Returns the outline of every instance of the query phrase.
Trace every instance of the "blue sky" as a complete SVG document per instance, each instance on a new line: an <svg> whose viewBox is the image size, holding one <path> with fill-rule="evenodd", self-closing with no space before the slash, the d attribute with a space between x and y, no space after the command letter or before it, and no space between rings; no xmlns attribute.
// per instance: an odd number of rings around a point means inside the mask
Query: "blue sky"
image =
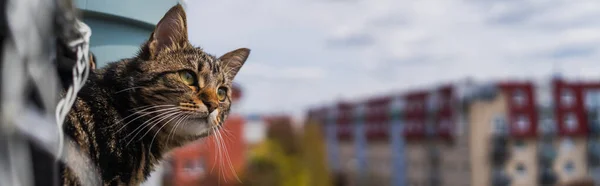
<svg viewBox="0 0 600 186"><path fill-rule="evenodd" d="M461 80L470 77L480 80L490 80L504 78L535 78L546 77L558 70L565 76L579 78L600 78L600 1L586 0L575 1L563 0L492 0L470 1L426 0L419 1L401 0L379 0L375 1L357 0L283 0L279 1L257 0L240 1L228 0L213 1L191 0L187 4L189 35L191 42L216 55L242 47L252 48L252 54L235 80L244 87L245 95L239 109L244 113L266 113L289 112L297 115L303 113L307 108L342 100L358 100L369 96L398 92L414 88Z"/></svg>

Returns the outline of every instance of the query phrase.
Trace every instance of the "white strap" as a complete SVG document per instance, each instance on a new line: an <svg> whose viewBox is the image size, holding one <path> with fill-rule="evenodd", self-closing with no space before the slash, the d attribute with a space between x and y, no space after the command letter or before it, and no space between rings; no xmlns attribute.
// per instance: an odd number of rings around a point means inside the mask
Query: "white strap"
<svg viewBox="0 0 600 186"><path fill-rule="evenodd" d="M63 152L64 140L63 124L65 119L72 107L77 97L77 94L81 89L84 85L88 77L89 73L89 40L91 35L91 31L89 27L84 23L79 20L76 20L76 27L80 31L82 38L73 41L69 43L69 47L73 48L77 53L77 58L75 66L73 68L73 84L68 88L64 98L59 101L56 108L56 119L57 125L59 129L59 144L57 156L60 158Z"/></svg>

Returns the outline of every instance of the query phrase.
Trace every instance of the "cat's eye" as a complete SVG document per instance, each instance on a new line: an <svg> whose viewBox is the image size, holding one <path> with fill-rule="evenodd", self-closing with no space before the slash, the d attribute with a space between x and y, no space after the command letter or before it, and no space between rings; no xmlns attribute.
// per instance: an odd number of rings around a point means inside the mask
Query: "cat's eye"
<svg viewBox="0 0 600 186"><path fill-rule="evenodd" d="M218 88L217 93L217 97L219 100L220 101L224 101L227 95L227 89L223 87L219 87L221 88Z"/></svg>
<svg viewBox="0 0 600 186"><path fill-rule="evenodd" d="M182 81L186 84L190 86L193 85L195 85L197 80L192 72L188 71L181 71L180 70L179 75Z"/></svg>

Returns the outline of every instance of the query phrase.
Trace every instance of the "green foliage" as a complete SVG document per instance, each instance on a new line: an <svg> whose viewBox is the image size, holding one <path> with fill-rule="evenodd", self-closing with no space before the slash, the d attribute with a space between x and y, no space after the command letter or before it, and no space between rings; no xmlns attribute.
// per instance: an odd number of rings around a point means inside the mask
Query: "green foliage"
<svg viewBox="0 0 600 186"><path fill-rule="evenodd" d="M247 168L248 170L244 176L243 185L248 186L278 186L282 183L280 171L279 171L277 166L274 161L267 159L257 157L251 161L249 163Z"/></svg>
<svg viewBox="0 0 600 186"><path fill-rule="evenodd" d="M273 123L269 128L267 139L256 147L250 153L250 161L244 183L254 186L308 186L308 172L302 160L302 148L298 142L297 137L292 130L290 123Z"/></svg>
<svg viewBox="0 0 600 186"><path fill-rule="evenodd" d="M294 132L289 121L272 122L267 133L267 139L251 150L247 169L243 179L244 185L251 186L331 186L332 182L329 171L327 167L324 138L319 125L316 123L308 123L305 125L304 132L299 134Z"/></svg>
<svg viewBox="0 0 600 186"><path fill-rule="evenodd" d="M317 123L310 122L305 124L303 133L302 138L302 145L304 150L303 157L304 164L307 168L309 173L309 185L314 186L328 186L332 185L332 181L329 173L325 149L326 149L323 136L321 132L321 126Z"/></svg>

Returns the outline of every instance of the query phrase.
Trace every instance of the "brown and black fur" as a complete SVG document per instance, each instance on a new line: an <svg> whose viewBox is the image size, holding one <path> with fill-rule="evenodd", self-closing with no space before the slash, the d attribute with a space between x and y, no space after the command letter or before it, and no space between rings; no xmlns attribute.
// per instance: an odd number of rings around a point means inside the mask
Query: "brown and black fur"
<svg viewBox="0 0 600 186"><path fill-rule="evenodd" d="M80 149L81 153L88 156L91 165L76 163L70 165L77 171L62 164L62 177L63 185L79 185L90 180L97 179L104 185L139 185L144 181L164 154L175 148L208 135L220 127L227 116L230 108L232 80L246 60L250 51L244 48L235 50L218 58L205 53L202 49L194 47L188 42L185 12L180 5L176 5L167 12L136 57L122 60L92 71L84 88L79 92L78 97L64 124L65 135L72 140L65 144L66 149ZM178 119L168 118L161 120L153 127L147 123L162 112L145 116L133 113L156 105L172 105L172 111ZM100 174L100 178L81 178L74 175L83 166L96 171ZM197 84L186 84L178 74L184 71L194 72ZM219 88L227 90L226 99L220 100L216 93ZM66 150L66 160L74 160L76 155L72 150ZM184 124L175 129L173 125L183 120ZM182 128L195 128L189 130L200 131L187 133ZM135 134L137 128L141 126L141 133ZM158 108L145 111L159 111ZM208 127L204 133L203 124Z"/></svg>

